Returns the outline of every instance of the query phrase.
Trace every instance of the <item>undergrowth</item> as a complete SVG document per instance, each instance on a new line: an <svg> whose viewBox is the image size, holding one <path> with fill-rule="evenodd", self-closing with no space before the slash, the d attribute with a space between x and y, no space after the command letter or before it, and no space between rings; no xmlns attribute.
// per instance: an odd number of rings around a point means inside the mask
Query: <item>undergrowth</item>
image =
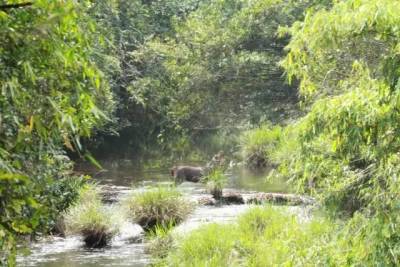
<svg viewBox="0 0 400 267"><path fill-rule="evenodd" d="M101 201L100 192L100 187L89 184L81 189L77 203L68 210L64 216L67 233L72 234L81 234L87 247L103 247L109 244L113 236L118 230L118 220L115 220L114 216L111 211L111 209L104 206Z"/></svg>

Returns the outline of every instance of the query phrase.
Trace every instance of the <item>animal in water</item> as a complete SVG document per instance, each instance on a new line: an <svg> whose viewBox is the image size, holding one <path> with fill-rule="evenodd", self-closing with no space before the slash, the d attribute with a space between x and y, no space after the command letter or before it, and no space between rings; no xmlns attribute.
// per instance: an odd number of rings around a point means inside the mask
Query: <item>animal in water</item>
<svg viewBox="0 0 400 267"><path fill-rule="evenodd" d="M175 166L170 170L171 176L173 176L176 182L180 183L184 181L197 182L199 182L204 173L204 169L202 167L184 166Z"/></svg>

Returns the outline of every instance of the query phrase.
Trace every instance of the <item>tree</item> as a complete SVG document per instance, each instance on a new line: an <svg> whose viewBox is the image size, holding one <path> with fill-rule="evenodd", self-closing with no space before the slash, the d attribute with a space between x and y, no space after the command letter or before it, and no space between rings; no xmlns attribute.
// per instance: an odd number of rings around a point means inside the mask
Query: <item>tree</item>
<svg viewBox="0 0 400 267"><path fill-rule="evenodd" d="M47 221L60 211L62 196L49 193L67 176L70 169L69 160L64 155L64 147L73 150L81 150L80 137L90 135L92 129L105 121L112 108L110 91L96 65L90 60L91 48L89 41L89 32L94 30L94 24L85 16L85 11L89 6L90 2L36 0L31 7L11 9L6 12L0 10L0 91L0 251L0 262L12 265L14 261L15 249L15 237L20 234L31 234L48 226Z"/></svg>
<svg viewBox="0 0 400 267"><path fill-rule="evenodd" d="M398 45L400 36L398 31L400 6L400 2L384 0L349 0L335 3L331 9L309 12L303 22L298 22L289 30L291 41L287 47L289 52L282 63L290 77L300 80L300 92L311 105L309 113L299 121L296 127L297 144L288 157L280 161L280 173L288 177L298 185L300 190L312 193L319 198L334 211L352 216L346 229L356 234L347 237L350 244L354 245L354 250L346 254L347 262L367 262L371 265L396 265L399 261L398 243L399 199L400 186L398 177L399 173L400 126L399 99L399 60Z"/></svg>
<svg viewBox="0 0 400 267"><path fill-rule="evenodd" d="M315 5L314 1L280 1L259 0L251 2L233 1L218 1L202 3L197 10L190 13L187 17L174 19L174 36L154 38L145 43L141 48L133 53L140 70L139 77L132 82L130 91L145 104L148 110L155 112L161 119L162 132L186 132L204 129L222 128L237 125L257 124L264 120L280 122L295 110L297 95L295 87L287 85L281 68L277 64L285 54L283 49L288 42L288 38L280 38L277 33L279 27L291 24L302 17L306 8Z"/></svg>

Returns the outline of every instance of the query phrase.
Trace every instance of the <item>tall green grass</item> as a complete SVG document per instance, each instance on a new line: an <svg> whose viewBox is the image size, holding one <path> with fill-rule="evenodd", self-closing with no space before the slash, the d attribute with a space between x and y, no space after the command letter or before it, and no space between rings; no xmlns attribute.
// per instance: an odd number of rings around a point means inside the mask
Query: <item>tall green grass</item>
<svg viewBox="0 0 400 267"><path fill-rule="evenodd" d="M141 192L134 192L126 199L124 204L127 208L128 217L148 231L153 229L157 225L165 226L178 224L184 220L193 209L193 203L184 198L181 193L174 188L166 187L159 187Z"/></svg>
<svg viewBox="0 0 400 267"><path fill-rule="evenodd" d="M170 231L174 228L174 226L171 222L171 224L165 226L161 225L157 225L149 232L148 232L147 236L149 240L149 244L147 247L147 252L151 254L157 259L161 259L167 256L169 254L168 253L175 244L173 236Z"/></svg>
<svg viewBox="0 0 400 267"><path fill-rule="evenodd" d="M294 215L289 215L283 211L272 207L257 207L242 215L236 223L226 224L214 224L206 225L184 237L178 238L178 243L163 260L158 263L159 266L207 266L211 267L238 266L330 266L341 266L346 264L345 250L349 247L338 247L336 242L337 232L340 228L339 224L319 218L307 222L301 221Z"/></svg>
<svg viewBox="0 0 400 267"><path fill-rule="evenodd" d="M259 128L253 129L245 132L241 135L240 139L240 143L242 156L247 166L254 168L260 168L265 167L270 163L270 156L273 152L279 143L282 136L282 128L279 126L271 126L267 124Z"/></svg>

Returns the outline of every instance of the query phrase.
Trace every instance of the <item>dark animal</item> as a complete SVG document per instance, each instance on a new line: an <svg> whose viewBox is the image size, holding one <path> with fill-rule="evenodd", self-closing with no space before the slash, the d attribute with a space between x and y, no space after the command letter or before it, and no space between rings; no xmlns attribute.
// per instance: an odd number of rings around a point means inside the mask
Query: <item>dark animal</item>
<svg viewBox="0 0 400 267"><path fill-rule="evenodd" d="M202 167L184 166L174 166L170 171L172 176L174 177L176 182L180 183L184 181L197 182L199 182L201 177L203 176L203 171L204 171Z"/></svg>

